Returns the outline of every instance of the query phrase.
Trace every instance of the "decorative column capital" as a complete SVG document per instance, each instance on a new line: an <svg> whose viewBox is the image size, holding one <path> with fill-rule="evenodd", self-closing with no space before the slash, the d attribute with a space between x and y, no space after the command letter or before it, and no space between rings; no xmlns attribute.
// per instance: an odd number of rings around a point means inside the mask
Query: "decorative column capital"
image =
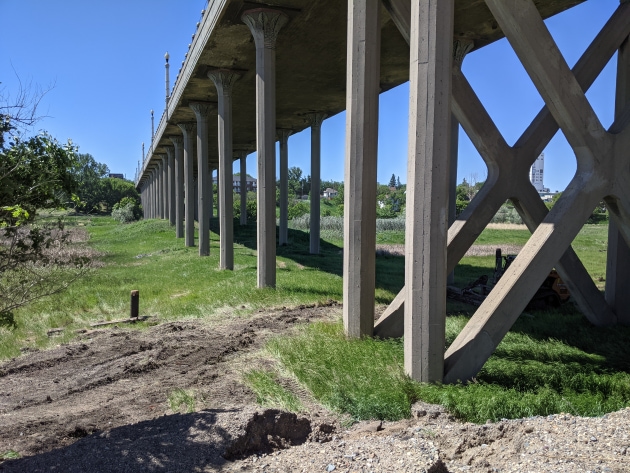
<svg viewBox="0 0 630 473"><path fill-rule="evenodd" d="M207 120L209 114L212 109L216 109L216 102L189 102L189 106L194 112L198 121L206 119Z"/></svg>
<svg viewBox="0 0 630 473"><path fill-rule="evenodd" d="M164 148L166 151L167 155L169 159L173 156L175 151L174 146L164 146Z"/></svg>
<svg viewBox="0 0 630 473"><path fill-rule="evenodd" d="M242 76L242 72L228 69L212 69L207 74L208 78L213 81L219 95L231 96L234 83Z"/></svg>
<svg viewBox="0 0 630 473"><path fill-rule="evenodd" d="M257 48L275 49L275 45L278 34L282 27L288 22L289 18L286 14L279 10L264 8L258 8L245 11L241 17L241 19L249 28L253 36Z"/></svg>
<svg viewBox="0 0 630 473"><path fill-rule="evenodd" d="M465 57L474 47L474 41L469 39L462 38L458 38L453 41L453 67L460 69L462 64Z"/></svg>
<svg viewBox="0 0 630 473"><path fill-rule="evenodd" d="M192 122L186 122L182 123L178 123L177 126L181 129L184 134L184 137L187 137L193 133L195 133L197 127L196 123Z"/></svg>
<svg viewBox="0 0 630 473"><path fill-rule="evenodd" d="M287 142L287 141L289 137L293 132L293 130L289 129L278 128L276 132L279 141L283 142Z"/></svg>
<svg viewBox="0 0 630 473"><path fill-rule="evenodd" d="M308 123L309 123L311 127L317 128L321 127L321 125L323 121L328 115L324 113L320 113L316 112L316 113L309 114L307 117Z"/></svg>
<svg viewBox="0 0 630 473"><path fill-rule="evenodd" d="M177 135L171 135L167 137L171 140L171 141L175 147L183 146L183 136Z"/></svg>

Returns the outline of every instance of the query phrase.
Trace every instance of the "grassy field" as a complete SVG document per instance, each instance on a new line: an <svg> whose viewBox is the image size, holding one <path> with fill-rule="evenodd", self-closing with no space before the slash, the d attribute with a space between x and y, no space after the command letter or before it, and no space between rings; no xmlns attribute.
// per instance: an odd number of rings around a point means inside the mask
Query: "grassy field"
<svg viewBox="0 0 630 473"><path fill-rule="evenodd" d="M409 415L409 405L417 399L444 404L455 416L472 421L562 412L595 416L630 404L630 328L594 329L569 305L558 310L521 318L473 383L466 386L423 385L410 381L402 372L402 341L361 340L346 342L341 324L315 324L296 334L271 340L266 350L278 363L273 371L250 371L243 380L255 390L260 402L300 411L304 404L297 394L289 392L276 381L283 376L293 377L319 401L336 411L349 413L355 418L395 419ZM102 252L103 266L65 292L18 310L15 329L0 327L0 359L19 355L21 347L44 347L71 339L75 330L95 322L128 317L130 290L140 290L140 314L156 316L162 321L186 318L200 318L219 321L227 317L245 317L258 309L342 300L342 234L324 231L320 255L309 255L307 231L290 230L288 246L278 248L276 289L256 290L255 225L235 228L235 271L218 271L218 234L211 233L211 257L199 258L196 248L186 248L166 221L148 220L121 226L109 217L71 218L68 223L85 228L90 234L89 245ZM600 287L605 273L606 225L586 226L573 245ZM376 303L388 304L404 284L404 258L396 256L378 256ZM530 232L520 228L495 228L484 231L476 243L495 246L525 244ZM456 269L456 283L462 286L482 273L491 274L494 257L466 257ZM455 302L449 305L446 342L451 343L474 309ZM379 243L404 243L404 231L379 232ZM47 330L60 327L66 329L60 337L48 338Z"/></svg>

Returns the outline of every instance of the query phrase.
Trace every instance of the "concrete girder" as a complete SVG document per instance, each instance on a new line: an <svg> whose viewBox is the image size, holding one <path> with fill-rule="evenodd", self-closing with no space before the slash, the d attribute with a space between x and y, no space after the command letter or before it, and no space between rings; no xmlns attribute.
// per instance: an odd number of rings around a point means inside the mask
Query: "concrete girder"
<svg viewBox="0 0 630 473"><path fill-rule="evenodd" d="M194 224L195 202L194 196L195 192L193 188L194 184L193 173L193 144L192 146L193 135L196 130L196 123L187 122L178 124L183 134L183 160L184 182L184 221L185 247L194 247Z"/></svg>
<svg viewBox="0 0 630 473"><path fill-rule="evenodd" d="M208 77L213 81L217 90L218 100L218 142L219 154L218 189L218 211L220 223L220 258L219 265L220 269L234 270L233 215L233 149L232 126L232 92L234 83L240 78L241 72L226 70L214 70L208 73Z"/></svg>
<svg viewBox="0 0 630 473"><path fill-rule="evenodd" d="M552 115L545 105L513 147L509 147L460 70L453 68L453 112L488 166L488 177L484 185L465 210L448 229L448 271L453 269L490 221L505 200L510 198L532 232L548 212L531 185L527 174L531 165L559 129ZM573 70L580 86L586 91L590 87L630 31L630 5L621 5L576 64ZM591 322L597 325L607 325L615 322L615 317L573 250L569 248L557 265L558 272L569 287L580 309ZM404 308L404 287L375 325L375 335L382 337L402 337L402 315ZM390 0L391 5L398 5L398 9L391 12L406 11L397 4L409 3L405 0ZM405 29L409 23L405 18L396 17L396 23Z"/></svg>
<svg viewBox="0 0 630 473"><path fill-rule="evenodd" d="M620 206L611 206L611 217L615 219L625 239L630 242L630 202L624 197L630 182L630 174L624 152L630 144L630 127L617 134L609 133L604 129L585 96L581 85L569 68L531 0L486 0L486 2L575 153L577 160L577 173L552 210L544 219L497 285L447 351L445 359L445 383L469 379L475 375L511 327L552 267L555 256L567 249L601 198L614 195Z"/></svg>
<svg viewBox="0 0 630 473"><path fill-rule="evenodd" d="M257 224L257 284L258 288L275 287L276 283L276 228L275 205L275 144L276 122L276 77L275 64L276 60L275 45L277 37L281 29L288 21L288 15L278 10L259 8L245 11L241 17L242 21L249 27L256 45L256 86L257 120L256 131L258 168L257 209L258 213Z"/></svg>

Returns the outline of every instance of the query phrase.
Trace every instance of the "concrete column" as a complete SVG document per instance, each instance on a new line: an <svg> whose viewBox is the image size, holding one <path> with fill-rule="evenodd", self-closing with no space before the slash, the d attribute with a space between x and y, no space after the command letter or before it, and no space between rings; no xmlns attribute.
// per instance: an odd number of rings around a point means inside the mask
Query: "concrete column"
<svg viewBox="0 0 630 473"><path fill-rule="evenodd" d="M155 181L155 172L154 168L151 168L150 175L150 202L151 214L150 218L152 219L156 218L156 204Z"/></svg>
<svg viewBox="0 0 630 473"><path fill-rule="evenodd" d="M406 232L405 259L405 279L407 291L404 314L404 340L405 370L411 378L424 382L441 382L443 377L445 337L449 166L445 164L450 156L452 47L454 15L454 0L420 0L412 3L410 41L410 110Z"/></svg>
<svg viewBox="0 0 630 473"><path fill-rule="evenodd" d="M167 181L168 185L167 194L168 197L167 201L168 217L171 225L175 225L176 213L175 184L175 149L171 146L167 146L165 147L167 154Z"/></svg>
<svg viewBox="0 0 630 473"><path fill-rule="evenodd" d="M183 137L175 135L169 137L174 146L174 153L175 163L174 170L175 174L174 181L175 215L175 220L176 238L184 238L184 163L184 142Z"/></svg>
<svg viewBox="0 0 630 473"><path fill-rule="evenodd" d="M239 151L240 173L240 225L247 225L247 172L246 163L247 151Z"/></svg>
<svg viewBox="0 0 630 473"><path fill-rule="evenodd" d="M257 254L258 272L257 285L260 288L276 286L276 228L275 205L275 135L276 131L275 76L275 45L277 36L280 30L288 21L288 17L280 11L270 9L260 8L245 11L241 18L251 30L256 46L257 145L258 175L257 209L258 213L257 224Z"/></svg>
<svg viewBox="0 0 630 473"><path fill-rule="evenodd" d="M193 182L193 204L194 208L193 215L194 220L198 222L199 220L199 192L198 175L194 177Z"/></svg>
<svg viewBox="0 0 630 473"><path fill-rule="evenodd" d="M190 247L194 246L194 209L193 168L193 150L192 141L196 128L196 123L182 123L178 125L183 133L183 157L184 179L184 188L185 196L184 203L185 211L184 215L185 239L185 246Z"/></svg>
<svg viewBox="0 0 630 473"><path fill-rule="evenodd" d="M617 225L613 219L609 217L605 299L616 315L619 324L630 325L630 250L618 229ZM618 118L630 101L630 39L626 39L619 49L617 59L617 76L615 113Z"/></svg>
<svg viewBox="0 0 630 473"><path fill-rule="evenodd" d="M348 5L347 75L347 102L344 200L343 305L344 328L347 335L354 338L372 335L374 323L376 222L376 185L380 75L380 0L349 0Z"/></svg>
<svg viewBox="0 0 630 473"><path fill-rule="evenodd" d="M166 155L162 155L162 174L161 178L162 182L162 195L163 217L164 219L169 220L169 208L168 199L169 191L168 168L168 158Z"/></svg>
<svg viewBox="0 0 630 473"><path fill-rule="evenodd" d="M156 177L155 175L156 189L157 211L157 219L164 219L163 196L163 182L162 178L163 172L163 164L160 156L156 156L157 158Z"/></svg>
<svg viewBox="0 0 630 473"><path fill-rule="evenodd" d="M280 144L280 210L279 233L279 244L280 246L288 244L288 139L292 132L292 130L286 129L278 129L278 133Z"/></svg>
<svg viewBox="0 0 630 473"><path fill-rule="evenodd" d="M212 214L212 179L209 170L208 157L208 116L214 104L203 102L192 102L189 107L195 112L197 123L197 136L198 202L199 242L199 256L209 256L210 252L210 233L209 228L210 218Z"/></svg>
<svg viewBox="0 0 630 473"><path fill-rule="evenodd" d="M320 202L321 180L320 176L321 172L321 124L327 115L320 113L315 113L310 116L311 124L311 186L310 209L310 254L319 254L320 248Z"/></svg>

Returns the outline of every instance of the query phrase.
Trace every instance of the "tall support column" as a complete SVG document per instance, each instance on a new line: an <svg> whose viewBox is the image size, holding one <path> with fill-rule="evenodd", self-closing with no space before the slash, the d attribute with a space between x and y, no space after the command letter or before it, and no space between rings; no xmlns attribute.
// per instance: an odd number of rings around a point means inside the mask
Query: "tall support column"
<svg viewBox="0 0 630 473"><path fill-rule="evenodd" d="M412 3L410 45L410 110L406 232L405 261L406 298L404 316L404 344L405 370L412 379L424 382L441 382L443 378L445 334L448 203L451 109L452 47L454 13L454 0L420 0Z"/></svg>
<svg viewBox="0 0 630 473"><path fill-rule="evenodd" d="M279 231L279 244L280 246L288 244L288 139L292 132L292 130L286 129L278 129L278 133L280 145L280 208Z"/></svg>
<svg viewBox="0 0 630 473"><path fill-rule="evenodd" d="M203 102L190 103L190 108L195 112L197 123L197 163L198 175L197 179L198 189L198 211L199 233L199 256L209 256L210 252L210 235L209 226L212 213L212 178L209 170L208 157L208 117L212 104Z"/></svg>
<svg viewBox="0 0 630 473"><path fill-rule="evenodd" d="M630 325L630 250L612 217L609 221L605 297L607 302L616 315L619 324ZM615 114L618 119L630 101L630 38L627 38L618 50Z"/></svg>
<svg viewBox="0 0 630 473"><path fill-rule="evenodd" d="M175 152L174 147L170 146L165 147L167 154L167 194L168 198L167 201L168 217L170 225L175 225L176 219L175 177Z"/></svg>
<svg viewBox="0 0 630 473"><path fill-rule="evenodd" d="M168 168L168 158L166 155L162 155L162 173L161 177L162 183L162 200L163 214L162 218L169 220L169 208L168 199L169 191Z"/></svg>
<svg viewBox="0 0 630 473"><path fill-rule="evenodd" d="M240 225L247 225L247 172L246 163L247 151L239 151L240 173Z"/></svg>
<svg viewBox="0 0 630 473"><path fill-rule="evenodd" d="M311 186L310 209L310 254L319 254L320 248L320 201L321 181L320 177L321 171L321 124L327 115L320 113L315 113L310 116L311 124Z"/></svg>
<svg viewBox="0 0 630 473"><path fill-rule="evenodd" d="M275 135L276 131L275 76L275 44L279 31L288 22L288 17L280 11L261 8L245 11L241 18L251 30L256 46L256 89L257 111L257 143L258 177L257 208L258 212L257 225L257 254L258 272L257 285L260 288L276 286L276 228L275 205Z"/></svg>
<svg viewBox="0 0 630 473"><path fill-rule="evenodd" d="M183 137L175 135L169 137L174 146L174 154L175 162L174 171L175 175L174 180L174 186L175 190L174 194L175 202L175 222L176 238L183 238L184 236L184 184L184 142Z"/></svg>
<svg viewBox="0 0 630 473"><path fill-rule="evenodd" d="M155 175L156 189L157 211L156 217L161 220L164 216L163 201L163 180L162 182L163 167L161 158L158 155L157 159L156 176Z"/></svg>
<svg viewBox="0 0 630 473"><path fill-rule="evenodd" d="M149 218L153 219L156 218L156 197L155 186L156 188L155 179L155 169L153 168L151 169L150 184L150 190L151 212L151 217Z"/></svg>
<svg viewBox="0 0 630 473"><path fill-rule="evenodd" d="M185 196L184 203L185 211L184 215L185 239L185 246L190 247L194 246L194 209L193 168L193 150L192 141L196 127L196 123L183 123L178 125L183 133L183 148L184 188Z"/></svg>
<svg viewBox="0 0 630 473"><path fill-rule="evenodd" d="M376 185L380 75L380 0L348 0L348 11L346 127L344 223L343 308L344 328L349 337L372 336L374 322L376 217Z"/></svg>

